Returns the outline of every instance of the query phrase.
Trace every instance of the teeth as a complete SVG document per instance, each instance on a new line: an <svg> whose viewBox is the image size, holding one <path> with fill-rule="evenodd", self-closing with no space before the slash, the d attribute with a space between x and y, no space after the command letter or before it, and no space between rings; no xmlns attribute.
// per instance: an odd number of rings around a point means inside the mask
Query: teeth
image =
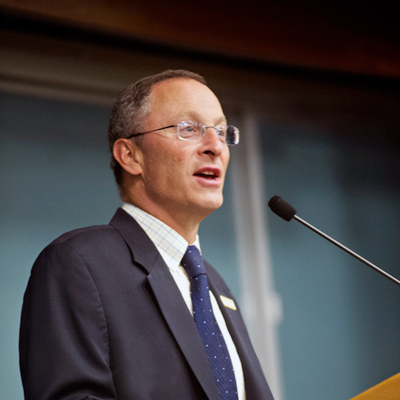
<svg viewBox="0 0 400 400"><path fill-rule="evenodd" d="M205 175L213 175L215 174L209 171L206 171L202 173Z"/></svg>

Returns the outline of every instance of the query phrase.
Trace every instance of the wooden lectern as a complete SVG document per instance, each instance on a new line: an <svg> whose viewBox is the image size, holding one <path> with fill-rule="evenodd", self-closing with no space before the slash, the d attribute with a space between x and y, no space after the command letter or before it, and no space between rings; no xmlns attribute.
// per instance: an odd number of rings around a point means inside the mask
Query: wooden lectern
<svg viewBox="0 0 400 400"><path fill-rule="evenodd" d="M362 393L352 398L351 400L400 400L400 373L399 373L369 389Z"/></svg>

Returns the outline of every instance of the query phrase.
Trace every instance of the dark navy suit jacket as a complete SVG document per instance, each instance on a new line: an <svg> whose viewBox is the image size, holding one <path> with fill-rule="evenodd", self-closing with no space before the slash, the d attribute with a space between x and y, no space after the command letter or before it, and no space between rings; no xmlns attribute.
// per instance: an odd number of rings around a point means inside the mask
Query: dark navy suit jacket
<svg viewBox="0 0 400 400"><path fill-rule="evenodd" d="M134 219L119 208L109 225L85 228L66 233L46 247L35 262L24 298L20 335L20 365L26 400L76 400L80 399L123 400L183 400L200 399L219 400L216 387L201 340L192 317L165 263L152 242ZM218 302L242 363L248 400L272 400L271 393L251 344L239 310L235 311L224 306L220 300L220 295L233 298L224 281L211 265L206 264L210 287Z"/></svg>

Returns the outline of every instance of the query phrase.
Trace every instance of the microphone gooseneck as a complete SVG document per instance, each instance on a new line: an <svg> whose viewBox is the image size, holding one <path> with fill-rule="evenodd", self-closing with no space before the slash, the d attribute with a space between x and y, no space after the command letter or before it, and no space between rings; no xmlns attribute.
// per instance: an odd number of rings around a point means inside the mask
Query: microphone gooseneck
<svg viewBox="0 0 400 400"><path fill-rule="evenodd" d="M367 260L348 248L302 219L296 215L296 211L295 208L285 201L279 196L274 196L269 200L268 205L274 213L287 221L289 221L293 218L305 226L335 245L354 257L390 280L400 286L400 281L391 275Z"/></svg>

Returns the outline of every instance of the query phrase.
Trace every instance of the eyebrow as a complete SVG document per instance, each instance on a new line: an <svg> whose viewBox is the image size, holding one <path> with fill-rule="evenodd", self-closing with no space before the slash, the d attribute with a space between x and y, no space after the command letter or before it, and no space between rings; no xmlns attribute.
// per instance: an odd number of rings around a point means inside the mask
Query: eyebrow
<svg viewBox="0 0 400 400"><path fill-rule="evenodd" d="M195 122L199 122L203 123L199 117L200 116L196 113L188 112L190 113L185 114L184 113L182 118L181 116L181 120L185 121L186 120L194 120ZM222 115L217 121L215 124L216 125L223 124L221 123L227 124L227 120L225 116L226 115Z"/></svg>

